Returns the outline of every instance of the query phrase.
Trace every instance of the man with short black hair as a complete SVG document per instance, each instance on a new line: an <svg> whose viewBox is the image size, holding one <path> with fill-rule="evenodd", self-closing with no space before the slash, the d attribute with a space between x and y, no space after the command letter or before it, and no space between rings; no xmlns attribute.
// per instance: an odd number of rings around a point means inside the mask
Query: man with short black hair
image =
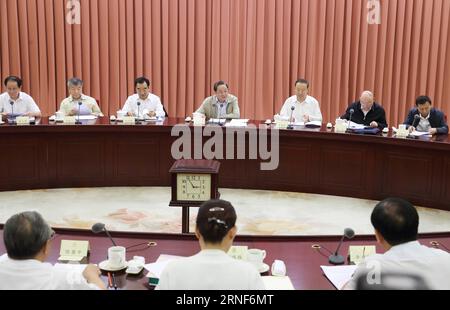
<svg viewBox="0 0 450 310"><path fill-rule="evenodd" d="M415 130L422 132L428 132L433 135L438 134L448 134L449 130L446 122L444 113L432 107L432 103L431 99L427 96L419 96L416 100L416 108L414 108L410 111L406 120L405 120L404 124L409 125L409 131L412 132ZM417 114L419 117L418 122L415 118Z"/></svg>
<svg viewBox="0 0 450 310"><path fill-rule="evenodd" d="M8 76L4 81L4 85L6 89L6 92L0 95L0 114L2 119L13 119L18 116L41 117L41 112L39 108L31 96L21 91L23 82L19 77L13 76Z"/></svg>
<svg viewBox="0 0 450 310"><path fill-rule="evenodd" d="M64 113L65 116L76 116L79 112L81 116L82 115L93 115L98 117L102 117L104 116L99 107L96 100L93 98L84 94L83 93L83 81L78 78L70 78L67 84L69 95L70 96L62 101L60 107L60 111ZM81 105L78 104L81 103Z"/></svg>
<svg viewBox="0 0 450 310"><path fill-rule="evenodd" d="M215 95L209 97L204 100L202 104L196 112L204 115L208 119L240 119L240 110L238 101L237 97L229 93L229 87L227 83L221 80L213 84L213 88Z"/></svg>
<svg viewBox="0 0 450 310"><path fill-rule="evenodd" d="M399 198L389 198L377 204L372 213L371 217L371 221L374 228L377 241L387 251L383 254L376 254L366 258L364 262L359 265L352 279L345 287L347 289L352 289L356 288L356 282L361 276L365 276L368 284L364 286L379 285L379 279L382 279L382 274L398 274L413 275L423 279L428 287L432 289L450 289L450 254L441 250L427 247L420 244L417 239L419 222L419 216L416 209L411 203Z"/></svg>
<svg viewBox="0 0 450 310"><path fill-rule="evenodd" d="M3 240L7 251L7 255L2 256L0 260L0 290L71 290L104 289L106 288L99 276L100 270L94 265L88 265L83 272L61 268L53 266L45 261L49 255L54 232L48 225L39 213L35 212L24 212L13 216L5 223L3 231Z"/></svg>
<svg viewBox="0 0 450 310"><path fill-rule="evenodd" d="M135 86L136 94L130 96L125 103L122 110L124 112L129 116L137 117L141 119L148 118L155 118L153 117L162 118L166 116L163 106L159 97L149 92L150 80L144 77L140 77L135 80Z"/></svg>
<svg viewBox="0 0 450 310"><path fill-rule="evenodd" d="M305 123L315 121L322 122L323 117L320 108L319 101L313 97L309 95L309 87L310 85L308 81L304 79L298 79L295 83L295 95L287 99L284 104L281 110L280 115L281 116L290 118L292 114L294 119L289 120L292 122L303 122Z"/></svg>

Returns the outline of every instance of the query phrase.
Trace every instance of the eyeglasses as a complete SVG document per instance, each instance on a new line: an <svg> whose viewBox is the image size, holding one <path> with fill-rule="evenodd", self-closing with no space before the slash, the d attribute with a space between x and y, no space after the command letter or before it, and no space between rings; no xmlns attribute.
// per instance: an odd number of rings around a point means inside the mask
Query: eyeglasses
<svg viewBox="0 0 450 310"><path fill-rule="evenodd" d="M49 239L48 240L50 241L54 239L56 235L56 232L52 229L51 228L51 233Z"/></svg>

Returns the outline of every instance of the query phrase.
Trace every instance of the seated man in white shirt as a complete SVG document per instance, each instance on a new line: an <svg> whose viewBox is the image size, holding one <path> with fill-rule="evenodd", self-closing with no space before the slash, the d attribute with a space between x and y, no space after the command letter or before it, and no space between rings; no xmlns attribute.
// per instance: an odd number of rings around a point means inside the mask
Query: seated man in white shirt
<svg viewBox="0 0 450 310"><path fill-rule="evenodd" d="M236 224L236 214L233 207L229 202L221 200L213 200L204 203L200 208L197 216L196 225L196 235L200 242L201 252L193 256L177 260L170 262L162 272L157 289L164 290L261 290L265 288L260 275L256 267L247 262L236 260L227 254L232 244L237 231Z"/></svg>
<svg viewBox="0 0 450 310"><path fill-rule="evenodd" d="M133 116L139 119L143 119L147 117L154 118L154 117L161 118L165 117L165 112L163 106L159 97L153 94L151 94L149 90L150 82L147 78L143 77L135 79L135 85L136 93L128 98L124 105L122 111L129 116Z"/></svg>
<svg viewBox="0 0 450 310"><path fill-rule="evenodd" d="M360 277L366 277L360 280L360 285L362 280L365 288L369 288L372 286L375 290L377 285L387 288L389 283L383 283L383 275L397 275L402 274L412 276L423 279L428 288L435 289L450 289L450 254L441 250L427 247L420 244L417 239L419 220L419 216L414 206L410 203L402 199L396 198L389 198L377 204L372 213L371 218L371 222L375 229L375 233L377 240L383 247L387 251L383 254L376 254L366 258L364 262L359 265L352 279L345 287L347 289L353 289L357 288L356 283Z"/></svg>
<svg viewBox="0 0 450 310"><path fill-rule="evenodd" d="M103 117L103 114L100 109L95 99L91 97L87 96L83 94L83 81L78 78L72 78L67 83L68 87L69 97L62 101L60 107L60 111L66 116L76 116L79 112L81 116L82 115L94 115L98 117ZM81 105L78 104L81 103Z"/></svg>
<svg viewBox="0 0 450 310"><path fill-rule="evenodd" d="M88 265L83 272L77 271L69 271L44 262L50 253L51 243L54 233L39 213L35 212L24 212L13 216L4 224L3 237L4 242L7 252L7 258L3 258L0 262L0 290L70 290L107 289L99 276L100 271L95 265Z"/></svg>
<svg viewBox="0 0 450 310"><path fill-rule="evenodd" d="M304 79L300 79L295 82L295 93L297 94L291 97L286 100L281 110L280 115L284 117L289 117L290 122L306 122L304 123L315 121L322 122L322 114L320 108L319 102L315 98L308 95L309 89L309 82ZM293 119L290 119L292 115Z"/></svg>
<svg viewBox="0 0 450 310"><path fill-rule="evenodd" d="M0 113L3 120L8 119L13 119L18 116L41 117L41 112L39 108L31 96L21 91L23 83L19 77L14 76L10 76L5 79L4 84L6 88L6 92L0 95Z"/></svg>

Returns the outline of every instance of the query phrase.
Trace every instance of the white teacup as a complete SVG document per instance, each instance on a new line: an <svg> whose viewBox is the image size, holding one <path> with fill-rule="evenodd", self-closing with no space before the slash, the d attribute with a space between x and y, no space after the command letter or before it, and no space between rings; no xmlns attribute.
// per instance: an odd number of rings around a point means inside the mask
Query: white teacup
<svg viewBox="0 0 450 310"><path fill-rule="evenodd" d="M406 131L407 129L405 124L401 124L400 126L399 124L399 130L402 131Z"/></svg>
<svg viewBox="0 0 450 310"><path fill-rule="evenodd" d="M64 112L58 111L55 114L55 120L58 121L62 121L64 118Z"/></svg>
<svg viewBox="0 0 450 310"><path fill-rule="evenodd" d="M125 266L126 264L126 248L121 246L113 246L115 247L110 247L108 250L108 266L111 268L120 268Z"/></svg>
<svg viewBox="0 0 450 310"><path fill-rule="evenodd" d="M266 252L265 250L255 249L249 249L247 253L247 258L248 262L252 263L258 270L263 266L263 262L266 256Z"/></svg>
<svg viewBox="0 0 450 310"><path fill-rule="evenodd" d="M122 119L126 116L126 112L122 111L117 111L117 119L120 120L124 120Z"/></svg>

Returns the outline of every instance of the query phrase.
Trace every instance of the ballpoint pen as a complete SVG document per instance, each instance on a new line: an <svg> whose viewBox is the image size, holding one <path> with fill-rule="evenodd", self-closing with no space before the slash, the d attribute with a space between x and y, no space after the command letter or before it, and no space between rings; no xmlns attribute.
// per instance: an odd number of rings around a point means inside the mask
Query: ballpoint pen
<svg viewBox="0 0 450 310"><path fill-rule="evenodd" d="M116 291L118 287L117 286L115 277L114 273L112 273L112 276L113 286Z"/></svg>
<svg viewBox="0 0 450 310"><path fill-rule="evenodd" d="M108 283L109 287L111 287L112 289L113 285L111 274L110 272L107 273L108 277Z"/></svg>

